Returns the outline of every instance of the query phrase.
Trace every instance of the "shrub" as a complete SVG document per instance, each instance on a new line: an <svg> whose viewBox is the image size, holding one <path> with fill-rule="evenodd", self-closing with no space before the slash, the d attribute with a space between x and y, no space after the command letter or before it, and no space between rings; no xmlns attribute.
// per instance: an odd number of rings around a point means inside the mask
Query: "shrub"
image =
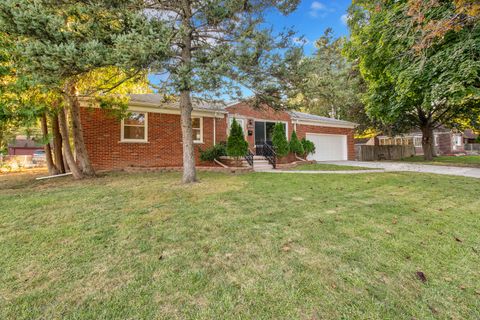
<svg viewBox="0 0 480 320"><path fill-rule="evenodd" d="M301 141L301 143L303 147L304 151L304 155L305 157L315 152L315 144L311 141L310 141L305 138L304 137Z"/></svg>
<svg viewBox="0 0 480 320"><path fill-rule="evenodd" d="M305 152L302 144L298 138L296 132L294 131L292 131L292 133L289 144L289 148L290 152L299 155L303 155L304 153Z"/></svg>
<svg viewBox="0 0 480 320"><path fill-rule="evenodd" d="M218 158L226 155L226 145L225 141L215 145L205 150L200 150L200 157L201 161L213 161Z"/></svg>
<svg viewBox="0 0 480 320"><path fill-rule="evenodd" d="M272 140L273 145L275 148L277 155L282 157L288 155L289 151L289 144L286 138L286 135L284 125L281 123L277 123L274 128Z"/></svg>
<svg viewBox="0 0 480 320"><path fill-rule="evenodd" d="M228 138L226 151L228 156L236 157L236 158L244 156L248 150L248 143L249 142L245 141L243 131L241 127L238 123L234 117L231 125L229 137Z"/></svg>

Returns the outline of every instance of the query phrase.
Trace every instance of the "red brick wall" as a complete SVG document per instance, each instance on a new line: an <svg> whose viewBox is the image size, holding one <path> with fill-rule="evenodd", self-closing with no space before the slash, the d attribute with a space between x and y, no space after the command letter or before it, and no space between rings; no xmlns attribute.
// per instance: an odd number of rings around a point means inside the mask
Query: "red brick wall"
<svg viewBox="0 0 480 320"><path fill-rule="evenodd" d="M290 137L294 127L290 115L286 112L280 111L276 111L272 108L266 107L255 109L244 103L241 103L228 107L227 110L230 114L237 114L248 119L262 119L267 120L288 121L288 136ZM355 160L354 133L354 129L344 128L324 127L308 125L303 125L297 124L297 135L299 139L304 138L306 133L340 134L347 135L348 151L348 160ZM254 148L254 134L252 136L248 136L247 139L251 148ZM248 127L247 130L251 130L254 132L254 127Z"/></svg>
<svg viewBox="0 0 480 320"><path fill-rule="evenodd" d="M81 117L85 141L89 156L95 169L115 169L133 166L156 167L165 167L182 166L182 139L180 121L180 115L153 113L148 113L148 143L130 143L120 142L121 122L100 109L91 109L81 108ZM213 145L213 118L203 117L203 144L195 144L196 164L201 165L212 165L212 163L201 163L199 157L199 148L205 149ZM217 143L226 140L226 118L222 119L216 119L216 125Z"/></svg>
<svg viewBox="0 0 480 320"><path fill-rule="evenodd" d="M305 137L307 133L330 134L347 135L347 140L348 160L355 160L354 132L354 129L346 128L326 127L307 125L302 125L298 124L296 132L299 139L301 139Z"/></svg>
<svg viewBox="0 0 480 320"><path fill-rule="evenodd" d="M237 114L242 117L247 119L247 130L251 130L253 134L249 136L247 134L247 140L251 149L253 149L255 145L254 139L254 124L252 120L252 125L248 124L249 120L257 119L262 120L284 121L288 122L288 136L290 137L291 133L293 129L292 127L290 115L283 111L277 111L272 108L266 106L257 108L251 108L248 104L244 103L240 103L226 108L229 113L233 116Z"/></svg>

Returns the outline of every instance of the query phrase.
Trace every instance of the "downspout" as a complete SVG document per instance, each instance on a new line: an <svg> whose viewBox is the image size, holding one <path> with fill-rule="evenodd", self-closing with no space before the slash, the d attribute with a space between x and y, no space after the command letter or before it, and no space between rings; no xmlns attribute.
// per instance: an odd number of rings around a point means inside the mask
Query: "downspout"
<svg viewBox="0 0 480 320"><path fill-rule="evenodd" d="M216 120L217 112L215 112L213 122L213 145L217 144L216 143Z"/></svg>

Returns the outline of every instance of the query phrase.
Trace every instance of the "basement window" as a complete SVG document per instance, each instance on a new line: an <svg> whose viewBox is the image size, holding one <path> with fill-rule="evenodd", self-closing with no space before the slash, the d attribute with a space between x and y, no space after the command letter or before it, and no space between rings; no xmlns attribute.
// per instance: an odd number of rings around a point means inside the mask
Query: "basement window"
<svg viewBox="0 0 480 320"><path fill-rule="evenodd" d="M130 112L126 118L122 119L121 130L121 142L147 142L147 133L148 135L147 126L148 114L143 112Z"/></svg>

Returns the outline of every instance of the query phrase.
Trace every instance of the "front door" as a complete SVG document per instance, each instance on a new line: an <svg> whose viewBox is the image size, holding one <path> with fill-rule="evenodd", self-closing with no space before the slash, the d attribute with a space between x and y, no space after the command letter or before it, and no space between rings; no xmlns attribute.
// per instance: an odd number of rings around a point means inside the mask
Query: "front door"
<svg viewBox="0 0 480 320"><path fill-rule="evenodd" d="M257 155L263 155L263 147L264 143L269 144L267 145L272 145L272 141L274 128L276 124L275 122L259 121L255 121L255 143L256 151Z"/></svg>

